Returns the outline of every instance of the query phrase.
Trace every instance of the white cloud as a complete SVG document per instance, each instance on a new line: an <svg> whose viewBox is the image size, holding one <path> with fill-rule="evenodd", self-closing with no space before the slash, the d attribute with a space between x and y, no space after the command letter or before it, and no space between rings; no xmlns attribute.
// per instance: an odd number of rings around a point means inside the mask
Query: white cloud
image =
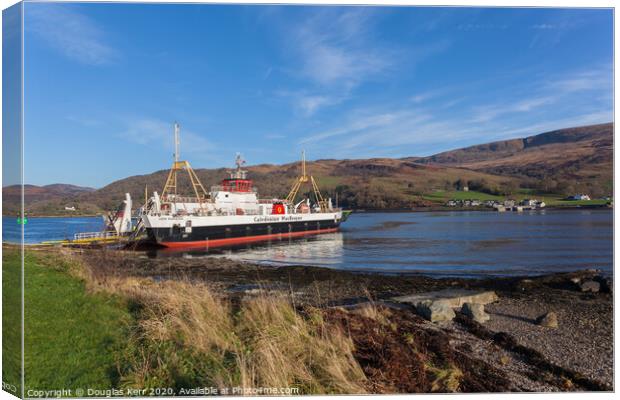
<svg viewBox="0 0 620 400"><path fill-rule="evenodd" d="M367 129L382 127L411 115L408 111L385 112L377 113L370 113L358 110L352 113L347 119L347 123L334 129L329 130L313 134L300 140L299 144L306 144L318 142L335 137L344 135L351 136Z"/></svg>
<svg viewBox="0 0 620 400"><path fill-rule="evenodd" d="M114 61L118 55L117 51L106 43L105 33L94 20L78 12L68 5L60 4L30 3L26 5L25 20L25 26L50 46L68 57L81 63L91 65L100 65L109 63Z"/></svg>
<svg viewBox="0 0 620 400"><path fill-rule="evenodd" d="M612 73L609 68L605 67L584 72L578 72L539 82L533 85L532 96L513 101L501 100L492 104L474 107L474 114L470 121L478 123L488 122L501 117L503 118L510 114L533 112L545 106L556 104L564 104L567 100L567 96L580 92L592 92L603 93L612 91Z"/></svg>
<svg viewBox="0 0 620 400"><path fill-rule="evenodd" d="M369 7L333 8L329 7L310 12L303 13L302 20L288 20L282 25L286 35L286 45L287 56L293 63L285 70L293 79L297 88L288 89L294 108L302 115L308 117L312 116L322 109L339 104L350 98L353 91L361 84L369 80L378 78L392 66L395 52L383 44L377 42L371 34L371 29L378 15L375 9Z"/></svg>
<svg viewBox="0 0 620 400"><path fill-rule="evenodd" d="M365 8L352 8L342 12L334 12L327 10L316 14L304 21L294 34L301 61L301 73L320 85L337 85L352 88L368 77L380 72L390 65L390 57L384 49L377 45L369 44L367 30L370 25L372 17L372 10Z"/></svg>
<svg viewBox="0 0 620 400"><path fill-rule="evenodd" d="M530 27L533 29L540 29L544 30L549 29L557 29L558 27L557 25L553 24L545 23L541 23L543 24L535 24Z"/></svg>
<svg viewBox="0 0 620 400"><path fill-rule="evenodd" d="M125 130L119 136L129 141L142 145L151 145L156 144L166 149L170 149L171 154L174 150L174 130L173 123L151 118L140 118L127 121ZM215 149L210 141L198 134L181 126L180 136L181 138L181 144L180 153L201 153Z"/></svg>
<svg viewBox="0 0 620 400"><path fill-rule="evenodd" d="M540 97L533 97L520 100L513 103L494 105L487 105L475 107L474 117L470 121L476 123L487 122L495 119L500 116L508 114L520 113L534 111L539 107L554 103L558 98L554 96L544 96Z"/></svg>
<svg viewBox="0 0 620 400"><path fill-rule="evenodd" d="M399 68L406 68L408 74L413 73L414 66L431 56L447 49L450 44L450 40L429 41L419 45L402 47L381 40L381 35L377 35L374 28L386 11L371 7L328 7L306 12L298 19L279 20L286 35L286 57L292 60L290 65L284 69L294 81L287 91L298 95L292 97L291 105L302 115L309 117L328 107L337 105L355 97L355 91L362 85L369 82L379 82L387 77L394 78L389 74ZM268 17L273 24L276 15L270 14Z"/></svg>
<svg viewBox="0 0 620 400"><path fill-rule="evenodd" d="M503 89L511 94L509 98L498 101L466 106L463 102L466 98L455 98L461 105L456 109L447 110L442 105L444 101L444 92L422 92L409 98L410 102L385 104L375 108L356 109L339 116L332 125L322 130L311 132L300 140L299 144L314 152L319 152L326 157L349 157L356 158L372 156L428 155L453 148L499 140L528 136L556 129L613 121L612 103L609 99L599 102L588 102L588 98L599 98L602 92L611 91L605 67L601 70L594 69L589 72L568 74L551 81L533 80L515 90ZM439 106L424 105L427 99L439 97ZM451 91L449 99L455 99Z"/></svg>
<svg viewBox="0 0 620 400"><path fill-rule="evenodd" d="M602 68L595 70L582 72L570 75L554 81L549 82L546 87L550 90L555 90L565 94L579 91L594 90L612 90L612 82L613 72L611 68Z"/></svg>

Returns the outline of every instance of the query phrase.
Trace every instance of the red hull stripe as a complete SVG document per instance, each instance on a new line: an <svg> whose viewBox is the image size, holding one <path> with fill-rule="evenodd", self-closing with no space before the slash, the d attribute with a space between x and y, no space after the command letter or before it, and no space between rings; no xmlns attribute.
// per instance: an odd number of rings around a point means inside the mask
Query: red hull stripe
<svg viewBox="0 0 620 400"><path fill-rule="evenodd" d="M273 234L240 237L220 239L196 241L178 242L161 242L160 244L166 247L171 248L207 247L218 247L238 244L262 241L273 239L283 239L308 235L336 232L339 228L327 228L325 229L313 230L297 232Z"/></svg>

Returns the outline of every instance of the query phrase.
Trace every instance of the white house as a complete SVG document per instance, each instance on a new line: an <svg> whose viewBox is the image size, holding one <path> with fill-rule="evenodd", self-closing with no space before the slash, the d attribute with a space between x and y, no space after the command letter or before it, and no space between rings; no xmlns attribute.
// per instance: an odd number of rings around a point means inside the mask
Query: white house
<svg viewBox="0 0 620 400"><path fill-rule="evenodd" d="M571 200L591 200L590 196L586 194L576 194L569 198Z"/></svg>

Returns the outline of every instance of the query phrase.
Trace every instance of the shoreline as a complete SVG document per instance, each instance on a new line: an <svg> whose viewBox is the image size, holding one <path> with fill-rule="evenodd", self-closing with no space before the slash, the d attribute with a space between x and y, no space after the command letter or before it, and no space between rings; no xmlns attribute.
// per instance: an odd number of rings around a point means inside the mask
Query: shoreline
<svg viewBox="0 0 620 400"><path fill-rule="evenodd" d="M105 350L107 359L130 362L123 378L131 381L142 376L131 373L144 364L131 354L153 354L153 358L175 366L179 355L196 354L197 371L212 367L207 360L222 356L221 349L245 354L254 369L268 362L252 344L260 337L265 346L286 357L284 370L300 367L309 369L303 374L314 382L332 382L343 375L331 375L322 367L331 361L357 372L341 382L344 392L387 394L392 393L613 391L613 282L606 278L600 279L600 290L586 292L579 286L598 278L598 270L550 274L537 277L482 278L470 279L447 277L371 275L304 265L278 267L238 261L223 257L193 258L147 258L134 252L41 247L28 248L30 264L37 259L40 271L74 280L72 294L101 305L109 304L101 294L118 299L118 312L129 315L128 326L111 319L105 321L119 337L140 327L161 327L151 333L140 334L140 345L123 350L121 354L112 349ZM490 319L485 321L472 320L456 304L451 318L438 321L424 314L424 306L406 299L434 294L465 296L463 291L487 296L483 308ZM184 387L187 378L201 386L213 384L202 375L192 372L180 381L161 370L148 370L170 387ZM536 318L550 312L557 314L557 327L540 326ZM74 316L69 312L56 323L59 330L77 324L93 335L80 321L67 322ZM232 363L217 371L225 376L238 376L238 369L248 365ZM46 285L46 295L58 292L53 298L62 298L68 284ZM320 359L314 351L333 347L343 350ZM315 394L330 390L319 386L302 388L302 393ZM43 297L38 307L48 307Z"/></svg>
<svg viewBox="0 0 620 400"><path fill-rule="evenodd" d="M446 340L447 351L460 353L468 359L465 373L476 364L486 375L503 377L493 390L507 391L608 390L613 386L613 328L609 323L613 318L613 279L603 278L606 288L596 293L582 292L576 280L586 281L600 274L596 269L536 276L462 278L458 277L432 277L420 275L396 275L370 274L301 265L276 267L230 260L224 257L203 259L156 258L152 259L137 258L135 254L118 253L110 260L107 256L104 262L119 265L110 271L114 275L120 274L132 279L153 279L158 282L191 282L195 284L205 283L235 304L263 295L270 297L287 296L298 307L316 307L326 313L326 319L340 314L351 325L353 316L341 312L357 314L378 313L397 326L406 326L422 335L430 334ZM499 300L486 305L485 310L492 319L482 324L468 320L458 310L455 320L436 323L421 318L414 306L395 302L395 298L431 292L462 290L477 292L494 291ZM535 318L551 311L558 315L559 325L556 329L539 326ZM354 339L363 344L368 339L368 327L361 330ZM97 253L90 253L97 260Z"/></svg>

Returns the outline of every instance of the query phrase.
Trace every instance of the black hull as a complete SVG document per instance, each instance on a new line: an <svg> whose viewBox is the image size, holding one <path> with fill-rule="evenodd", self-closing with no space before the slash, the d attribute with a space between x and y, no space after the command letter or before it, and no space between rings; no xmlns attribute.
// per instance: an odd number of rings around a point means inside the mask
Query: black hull
<svg viewBox="0 0 620 400"><path fill-rule="evenodd" d="M195 246L208 247L231 245L247 242L252 242L273 239L283 237L294 237L313 234L332 232L338 229L340 223L331 219L321 221L268 223L262 224L245 224L241 225L192 227L191 232L185 232L184 227L166 228L147 228L147 233L150 240L159 244L169 247Z"/></svg>

